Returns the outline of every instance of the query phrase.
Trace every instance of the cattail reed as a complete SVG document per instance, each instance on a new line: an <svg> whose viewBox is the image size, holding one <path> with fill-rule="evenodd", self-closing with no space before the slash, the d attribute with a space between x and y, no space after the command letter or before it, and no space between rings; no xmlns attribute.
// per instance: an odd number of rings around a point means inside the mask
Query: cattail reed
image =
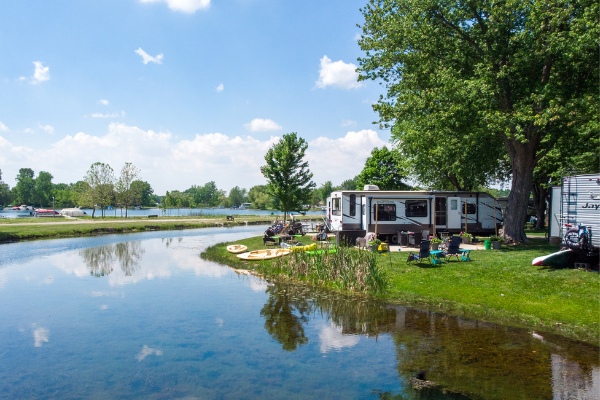
<svg viewBox="0 0 600 400"><path fill-rule="evenodd" d="M331 284L341 290L361 292L379 292L385 290L388 284L387 277L377 263L377 259L374 253L342 247L331 253L326 250L319 254L308 254L304 252L294 253L278 259L271 266L280 270L282 274L292 278L302 278L314 284L323 285Z"/></svg>

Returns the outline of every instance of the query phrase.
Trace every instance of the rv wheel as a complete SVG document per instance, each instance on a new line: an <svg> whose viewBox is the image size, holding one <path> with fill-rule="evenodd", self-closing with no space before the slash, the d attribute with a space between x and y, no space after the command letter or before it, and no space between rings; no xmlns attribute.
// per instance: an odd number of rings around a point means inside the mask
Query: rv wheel
<svg viewBox="0 0 600 400"><path fill-rule="evenodd" d="M398 242L398 235L392 235L391 238L391 243L393 244L397 244Z"/></svg>

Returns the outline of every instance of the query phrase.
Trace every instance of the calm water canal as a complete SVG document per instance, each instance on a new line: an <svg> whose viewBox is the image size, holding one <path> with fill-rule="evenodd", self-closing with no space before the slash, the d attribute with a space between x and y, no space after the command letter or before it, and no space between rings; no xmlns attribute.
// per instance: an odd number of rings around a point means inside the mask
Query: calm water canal
<svg viewBox="0 0 600 400"><path fill-rule="evenodd" d="M233 398L338 399L600 399L599 348L550 335L538 336L523 330L347 297L303 287L272 283L199 258L200 251L212 244L260 234L264 226L145 233L19 243L0 245L0 399L53 398L229 399ZM420 371L446 389L413 389L410 379Z"/></svg>

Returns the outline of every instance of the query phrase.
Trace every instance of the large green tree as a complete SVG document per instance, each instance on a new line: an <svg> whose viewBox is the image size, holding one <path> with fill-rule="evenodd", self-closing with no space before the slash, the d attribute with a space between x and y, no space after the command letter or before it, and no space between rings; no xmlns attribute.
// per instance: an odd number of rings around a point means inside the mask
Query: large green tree
<svg viewBox="0 0 600 400"><path fill-rule="evenodd" d="M40 171L38 175L34 180L33 197L33 203L42 207L47 206L52 203L52 199L54 186L52 183L53 175L48 172Z"/></svg>
<svg viewBox="0 0 600 400"><path fill-rule="evenodd" d="M33 204L34 200L34 188L35 190L34 171L29 168L21 168L16 178L17 183L14 189L16 193L16 203L28 205Z"/></svg>
<svg viewBox="0 0 600 400"><path fill-rule="evenodd" d="M229 204L232 206L239 206L247 200L247 190L236 186L230 190L228 197Z"/></svg>
<svg viewBox="0 0 600 400"><path fill-rule="evenodd" d="M359 60L360 79L381 79L387 90L386 98L382 97L374 108L379 113L381 125L423 124L426 119L441 125L447 123L453 126L455 119L473 118L479 122L465 125L470 128L453 132L466 147L475 137L492 142L501 140L510 161L512 185L504 221L504 237L509 242L525 240L524 225L535 166L544 153L540 151L542 141L551 149L556 127L585 123L598 118L599 97L598 50L599 25L597 20L598 2L590 0L509 0L498 2L483 0L372 0L362 11L365 18L360 46L367 54Z"/></svg>
<svg viewBox="0 0 600 400"><path fill-rule="evenodd" d="M152 187L148 182L140 180L136 180L131 183L131 188L135 193L139 194L139 201L140 205L148 207L152 206L156 206L155 202L152 197L154 193Z"/></svg>
<svg viewBox="0 0 600 400"><path fill-rule="evenodd" d="M248 194L248 198L251 203L252 201L252 207L258 209L265 209L271 206L272 198L267 194L266 189L266 185L257 185L250 188Z"/></svg>
<svg viewBox="0 0 600 400"><path fill-rule="evenodd" d="M288 212L293 211L303 212L304 208L303 205L310 204L312 195L310 190L316 185L312 180L313 175L309 170L308 162L304 160L305 153L308 145L304 139L296 135L298 134L295 132L283 135L282 139L268 150L265 156L266 165L260 168L262 173L268 181L267 189L267 193L280 200L278 209L284 212L284 221L286 220Z"/></svg>
<svg viewBox="0 0 600 400"><path fill-rule="evenodd" d="M3 182L2 179L2 172L0 169L0 206L5 206L11 203L11 196L10 189L9 185Z"/></svg>
<svg viewBox="0 0 600 400"><path fill-rule="evenodd" d="M367 158L363 169L356 178L358 187L364 187L364 185L376 185L382 190L407 190L411 187L402 181L406 175L402 158L399 152L395 149L389 150L385 145L381 149L375 148L371 151L371 156Z"/></svg>

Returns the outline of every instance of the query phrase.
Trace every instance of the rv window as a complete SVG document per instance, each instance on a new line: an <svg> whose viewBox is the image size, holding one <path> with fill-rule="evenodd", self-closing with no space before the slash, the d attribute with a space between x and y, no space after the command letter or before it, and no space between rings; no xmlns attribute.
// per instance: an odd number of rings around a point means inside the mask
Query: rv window
<svg viewBox="0 0 600 400"><path fill-rule="evenodd" d="M377 206L376 219L378 221L395 221L396 219L396 205L394 204L378 204Z"/></svg>
<svg viewBox="0 0 600 400"><path fill-rule="evenodd" d="M457 210L458 208L458 203L456 199L452 199L454 200L451 200L451 210Z"/></svg>
<svg viewBox="0 0 600 400"><path fill-rule="evenodd" d="M337 216L341 215L340 198L333 198L332 201L332 215L336 215Z"/></svg>
<svg viewBox="0 0 600 400"><path fill-rule="evenodd" d="M355 216L356 214L356 196L355 194L351 194L350 197L350 216Z"/></svg>
<svg viewBox="0 0 600 400"><path fill-rule="evenodd" d="M405 203L405 217L427 217L427 200L407 200Z"/></svg>
<svg viewBox="0 0 600 400"><path fill-rule="evenodd" d="M472 203L467 203L467 214L476 214L476 204ZM464 209L464 206L463 207Z"/></svg>

